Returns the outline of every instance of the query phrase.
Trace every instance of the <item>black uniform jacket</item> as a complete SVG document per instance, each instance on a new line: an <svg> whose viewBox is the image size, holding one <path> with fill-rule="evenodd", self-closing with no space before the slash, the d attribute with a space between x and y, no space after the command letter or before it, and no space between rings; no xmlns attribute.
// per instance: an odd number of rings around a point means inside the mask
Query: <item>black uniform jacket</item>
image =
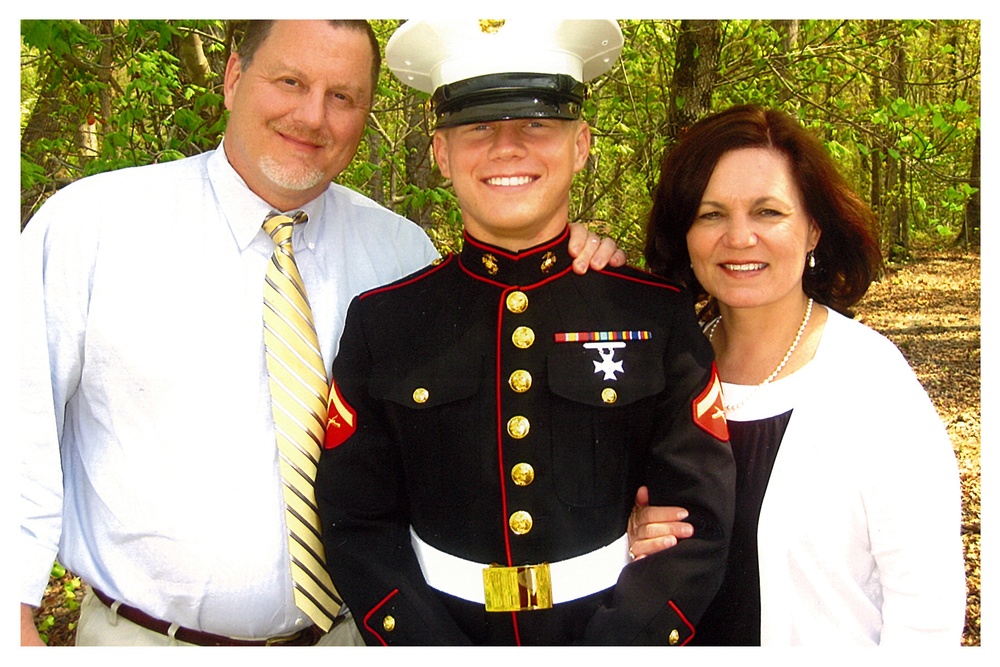
<svg viewBox="0 0 1000 667"><path fill-rule="evenodd" d="M696 323L689 293L648 274L630 268L572 273L566 232L551 242L516 254L466 238L463 251L391 285L362 294L351 304L333 373L340 410L331 409L331 427L315 484L330 572L368 644L685 644L723 577L733 512L734 469L711 348ZM695 536L661 553L627 564L613 588L543 610L488 612L479 605L432 589L425 581L411 545L410 527L432 547L469 561L507 566L560 561L606 546L624 534L637 488L648 484L652 504L687 507ZM616 345L586 345L602 338Z"/></svg>

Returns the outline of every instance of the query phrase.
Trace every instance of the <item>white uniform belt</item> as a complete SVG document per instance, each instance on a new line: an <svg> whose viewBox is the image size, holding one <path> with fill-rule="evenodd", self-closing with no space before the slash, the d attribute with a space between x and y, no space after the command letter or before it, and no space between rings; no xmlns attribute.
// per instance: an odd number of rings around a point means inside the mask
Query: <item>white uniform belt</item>
<svg viewBox="0 0 1000 667"><path fill-rule="evenodd" d="M585 554L565 560L550 563L552 603L556 604L581 598L614 586L623 568L631 562L628 552L628 537L627 532L612 543ZM433 588L448 594L476 603L485 604L484 572L490 565L473 562L446 553L424 542L411 527L411 541L426 582Z"/></svg>

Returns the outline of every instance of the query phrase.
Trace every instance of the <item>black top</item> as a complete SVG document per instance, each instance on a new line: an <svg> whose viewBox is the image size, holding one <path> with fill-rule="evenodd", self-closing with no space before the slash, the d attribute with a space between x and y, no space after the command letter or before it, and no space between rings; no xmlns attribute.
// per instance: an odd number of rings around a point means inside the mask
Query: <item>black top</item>
<svg viewBox="0 0 1000 667"><path fill-rule="evenodd" d="M748 422L730 421L728 425L737 472L735 517L726 576L718 593L698 625L692 644L708 646L760 646L760 594L757 540L757 532L760 510L779 446L792 413L788 411L780 415Z"/></svg>

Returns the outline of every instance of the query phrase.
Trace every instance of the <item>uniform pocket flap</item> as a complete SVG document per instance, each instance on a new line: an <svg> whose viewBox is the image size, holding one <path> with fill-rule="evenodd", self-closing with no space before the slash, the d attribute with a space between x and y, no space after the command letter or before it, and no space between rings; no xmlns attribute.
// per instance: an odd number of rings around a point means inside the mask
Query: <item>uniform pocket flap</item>
<svg viewBox="0 0 1000 667"><path fill-rule="evenodd" d="M483 381L484 360L482 355L458 354L443 354L404 371L400 374L377 370L372 380L371 389L374 398L387 400L412 409L425 410L468 398L478 391Z"/></svg>
<svg viewBox="0 0 1000 667"><path fill-rule="evenodd" d="M661 392L666 387L661 347L651 340L592 343L565 343L557 345L547 361L549 387L553 393L569 400L593 406L610 407L626 405Z"/></svg>

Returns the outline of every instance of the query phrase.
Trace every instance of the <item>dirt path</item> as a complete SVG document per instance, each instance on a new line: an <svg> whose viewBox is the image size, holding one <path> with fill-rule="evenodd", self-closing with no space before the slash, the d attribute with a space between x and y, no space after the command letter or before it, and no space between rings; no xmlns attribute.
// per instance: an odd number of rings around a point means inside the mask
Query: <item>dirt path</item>
<svg viewBox="0 0 1000 667"><path fill-rule="evenodd" d="M963 539L965 544L968 594L967 624L963 639L965 645L980 645L980 255L951 252L917 252L915 262L891 269L885 279L874 285L857 309L859 319L888 337L902 350L930 395L951 437L959 463L963 492ZM78 599L82 592L70 575L53 580L36 617L39 621L51 617L46 629L51 646L73 644L77 612L73 600L67 600L66 589L75 590Z"/></svg>

